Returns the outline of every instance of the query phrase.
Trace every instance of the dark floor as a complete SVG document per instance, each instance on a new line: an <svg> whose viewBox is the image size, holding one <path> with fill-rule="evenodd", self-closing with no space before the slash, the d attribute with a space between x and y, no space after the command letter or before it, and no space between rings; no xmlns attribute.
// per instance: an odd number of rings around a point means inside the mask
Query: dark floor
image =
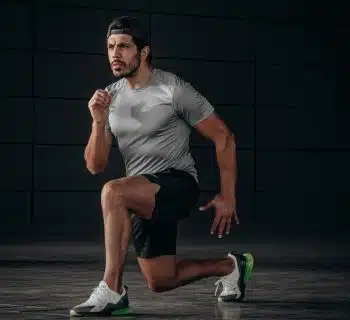
<svg viewBox="0 0 350 320"><path fill-rule="evenodd" d="M257 258L253 280L249 283L245 302L240 304L219 304L214 296L216 278L206 279L166 293L154 293L148 289L140 273L131 247L125 271L125 282L129 287L129 298L134 312L130 315L119 318L126 319L241 319L350 319L349 260L350 255L347 243L311 242L288 243L274 239L263 242L257 239L250 244L239 243L237 250L249 249ZM51 244L41 243L22 245L0 245L1 262L0 277L1 298L0 303L0 318L5 319L68 319L69 308L85 300L101 278L103 271L103 256L101 245L82 243ZM179 255L191 257L219 256L233 249L231 245L218 243L205 245L179 245Z"/></svg>

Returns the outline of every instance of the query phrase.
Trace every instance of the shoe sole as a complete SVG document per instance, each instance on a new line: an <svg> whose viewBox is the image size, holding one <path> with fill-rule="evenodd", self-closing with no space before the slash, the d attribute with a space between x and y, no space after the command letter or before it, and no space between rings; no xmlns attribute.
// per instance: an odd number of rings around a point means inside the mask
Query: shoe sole
<svg viewBox="0 0 350 320"><path fill-rule="evenodd" d="M250 280L251 280L254 266L254 258L252 254L248 253L244 253L243 256L245 257L246 261L246 266L245 270L244 281L245 283Z"/></svg>
<svg viewBox="0 0 350 320"><path fill-rule="evenodd" d="M130 307L126 307L124 308L118 309L111 312L108 312L108 314L105 312L94 312L78 313L73 310L70 310L70 316L75 317L85 317L104 316L121 316L129 314L133 311L132 310Z"/></svg>
<svg viewBox="0 0 350 320"><path fill-rule="evenodd" d="M244 258L244 264L243 273L244 271L243 277L241 280L241 296L237 299L235 300L238 302L242 302L245 297L246 285L249 280L251 280L254 266L254 258L252 254L250 253L245 253L242 255Z"/></svg>
<svg viewBox="0 0 350 320"><path fill-rule="evenodd" d="M126 307L126 308L116 310L111 313L112 317L113 316L123 315L130 314L132 311L130 307Z"/></svg>

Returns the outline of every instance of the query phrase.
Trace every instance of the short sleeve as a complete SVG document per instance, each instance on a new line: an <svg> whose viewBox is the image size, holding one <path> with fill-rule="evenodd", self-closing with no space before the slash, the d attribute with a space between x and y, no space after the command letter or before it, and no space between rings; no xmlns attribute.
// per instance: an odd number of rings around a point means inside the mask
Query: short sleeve
<svg viewBox="0 0 350 320"><path fill-rule="evenodd" d="M187 82L183 81L179 81L176 85L174 89L173 96L173 104L176 111L189 125L194 126L211 115L214 111L214 108L203 95L198 92L192 85Z"/></svg>

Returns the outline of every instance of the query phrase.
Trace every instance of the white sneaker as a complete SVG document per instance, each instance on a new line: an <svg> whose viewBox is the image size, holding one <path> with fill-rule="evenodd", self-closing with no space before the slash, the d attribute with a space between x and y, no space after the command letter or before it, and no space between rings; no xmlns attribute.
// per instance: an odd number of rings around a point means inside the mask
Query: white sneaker
<svg viewBox="0 0 350 320"><path fill-rule="evenodd" d="M218 302L238 301L242 301L245 294L246 282L251 279L254 263L253 257L250 253L240 254L229 253L228 256L234 261L235 267L232 273L219 279L215 284L216 285L215 296L221 283L223 288L218 298Z"/></svg>
<svg viewBox="0 0 350 320"><path fill-rule="evenodd" d="M70 311L70 316L85 316L89 315L104 316L127 314L130 310L127 292L127 287L124 285L122 295L116 292L111 290L108 286L106 282L101 281L98 287L95 288L87 301L74 307Z"/></svg>

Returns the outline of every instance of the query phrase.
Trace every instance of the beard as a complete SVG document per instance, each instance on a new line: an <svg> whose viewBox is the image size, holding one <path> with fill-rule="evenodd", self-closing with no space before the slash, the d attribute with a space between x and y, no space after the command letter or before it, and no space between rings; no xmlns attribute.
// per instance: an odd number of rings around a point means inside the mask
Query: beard
<svg viewBox="0 0 350 320"><path fill-rule="evenodd" d="M123 62L123 67L124 67L122 71L113 71L114 75L120 78L130 78L134 76L137 72L139 68L141 63L140 54L138 53L135 57L134 61L128 64L124 64Z"/></svg>

